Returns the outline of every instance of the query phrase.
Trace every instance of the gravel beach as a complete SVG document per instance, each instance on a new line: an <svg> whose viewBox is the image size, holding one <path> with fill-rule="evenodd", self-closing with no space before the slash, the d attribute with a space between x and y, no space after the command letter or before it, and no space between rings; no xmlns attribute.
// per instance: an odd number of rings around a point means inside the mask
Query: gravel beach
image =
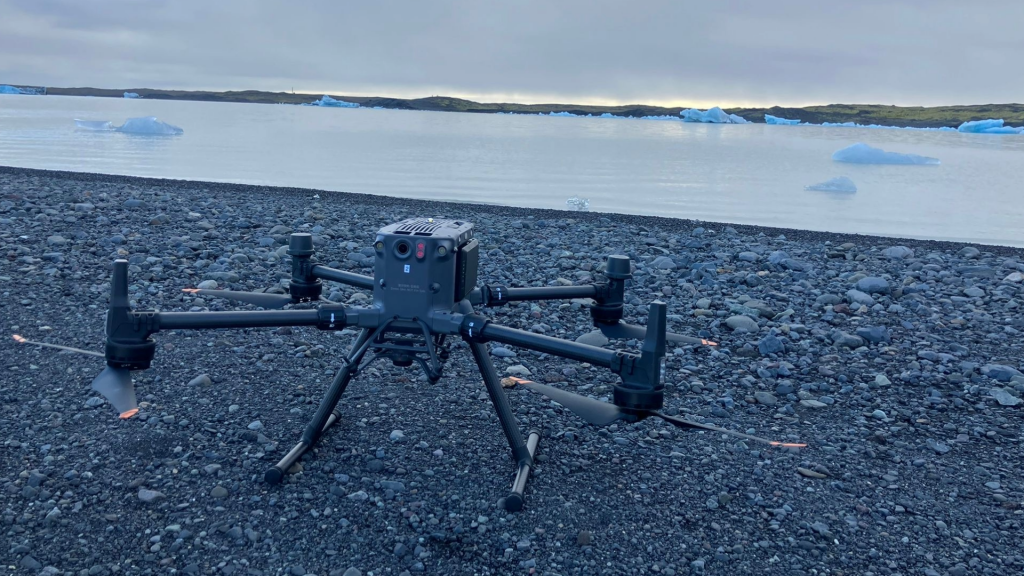
<svg viewBox="0 0 1024 576"><path fill-rule="evenodd" d="M407 575L547 574L1011 575L1024 573L1024 363L1022 358L1024 249L834 234L636 216L454 204L308 190L0 168L0 357L0 567L5 574ZM468 349L455 346L443 380L430 386L418 370L375 363L355 380L341 402L343 418L280 486L266 486L261 474L297 441L356 333L302 328L160 332L153 369L134 373L142 413L124 422L88 385L104 365L100 358L15 343L10 335L101 352L112 261L130 260L130 290L135 308L169 311L252 309L181 293L184 287L282 291L291 269L284 248L291 231L313 233L320 263L369 275L375 230L411 215L472 220L481 244L480 282L524 286L586 284L599 277L607 254L628 254L636 267L627 291L626 321L644 324L647 304L657 298L669 304L669 330L716 340L719 348L675 347L668 356L666 411L777 440L807 442L806 450L770 448L714 433L683 432L655 419L598 430L541 396L517 388L506 390L522 430L541 430L538 466L527 487L525 510L511 515L499 505L513 478L507 445ZM527 351L488 345L498 370L609 400L611 372ZM574 340L593 330L584 302L521 303L483 312L500 324ZM363 305L366 293L331 283L323 291L332 301Z"/></svg>

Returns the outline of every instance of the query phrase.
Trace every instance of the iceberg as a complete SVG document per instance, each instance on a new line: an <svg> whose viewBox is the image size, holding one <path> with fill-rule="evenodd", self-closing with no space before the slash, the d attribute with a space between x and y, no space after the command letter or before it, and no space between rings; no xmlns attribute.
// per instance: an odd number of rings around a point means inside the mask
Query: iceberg
<svg viewBox="0 0 1024 576"><path fill-rule="evenodd" d="M138 99L142 97L137 93L128 92L124 92L123 97L127 99Z"/></svg>
<svg viewBox="0 0 1024 576"><path fill-rule="evenodd" d="M314 102L308 105L325 107L359 108L360 104L334 99L327 95L323 95L321 99Z"/></svg>
<svg viewBox="0 0 1024 576"><path fill-rule="evenodd" d="M857 143L832 153L832 160L840 162L864 164L888 164L911 165L936 165L940 163L938 159L916 155L885 151L862 143Z"/></svg>
<svg viewBox="0 0 1024 576"><path fill-rule="evenodd" d="M115 129L119 132L135 134L162 135L178 135L183 134L183 129L158 120L156 117L142 117L138 118L130 118L121 126Z"/></svg>
<svg viewBox="0 0 1024 576"><path fill-rule="evenodd" d="M566 202L567 206L571 209L578 211L588 211L589 209L590 203L589 199L582 199L577 196L574 196L569 198Z"/></svg>
<svg viewBox="0 0 1024 576"><path fill-rule="evenodd" d="M805 186L805 190L831 192L853 193L857 191L855 183L849 178L845 176L840 176L823 182L807 186Z"/></svg>
<svg viewBox="0 0 1024 576"><path fill-rule="evenodd" d="M741 117L734 114L727 114L719 107L714 107L704 112L697 109L688 109L680 111L680 116L684 122L716 123L735 124L746 124L750 122Z"/></svg>
<svg viewBox="0 0 1024 576"><path fill-rule="evenodd" d="M76 125L79 129L94 131L111 131L115 129L111 121L95 121L74 119Z"/></svg>
<svg viewBox="0 0 1024 576"><path fill-rule="evenodd" d="M25 94L22 90L13 86L7 85L0 85L0 94Z"/></svg>
<svg viewBox="0 0 1024 576"><path fill-rule="evenodd" d="M548 116L567 117L577 117L578 115L565 111L557 112L552 111L547 114ZM545 115L542 112L541 115Z"/></svg>
<svg viewBox="0 0 1024 576"><path fill-rule="evenodd" d="M1024 133L1024 127L1018 128L1008 126L1004 126L1004 119L988 119L987 120L969 121L962 124L957 128L957 132L966 133L995 134L1019 134Z"/></svg>
<svg viewBox="0 0 1024 576"><path fill-rule="evenodd" d="M801 120L795 119L789 119L773 116L774 115L765 114L764 116L767 124L772 125L799 125Z"/></svg>

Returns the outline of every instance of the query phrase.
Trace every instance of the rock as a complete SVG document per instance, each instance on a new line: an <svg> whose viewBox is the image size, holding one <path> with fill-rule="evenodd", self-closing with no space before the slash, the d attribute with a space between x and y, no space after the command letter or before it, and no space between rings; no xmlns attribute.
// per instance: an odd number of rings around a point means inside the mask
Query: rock
<svg viewBox="0 0 1024 576"><path fill-rule="evenodd" d="M827 407L827 405L819 401L811 399L800 400L800 405L809 408L814 409L818 409Z"/></svg>
<svg viewBox="0 0 1024 576"><path fill-rule="evenodd" d="M967 288L962 291L967 296L973 298L978 298L982 297L986 294L984 290L976 286L972 286Z"/></svg>
<svg viewBox="0 0 1024 576"><path fill-rule="evenodd" d="M969 246L959 250L958 254L961 258L970 259L976 258L980 255L980 251L974 247Z"/></svg>
<svg viewBox="0 0 1024 576"><path fill-rule="evenodd" d="M577 544L581 546L589 546L592 542L593 539L591 531L579 531L577 538Z"/></svg>
<svg viewBox="0 0 1024 576"><path fill-rule="evenodd" d="M369 498L368 494L364 491L360 490L347 496L348 500L359 501L365 501Z"/></svg>
<svg viewBox="0 0 1024 576"><path fill-rule="evenodd" d="M846 294L848 301L852 303L856 303L861 305L870 307L874 305L875 301L871 296L864 292L856 289L850 289Z"/></svg>
<svg viewBox="0 0 1024 576"><path fill-rule="evenodd" d="M362 576L362 572L356 568L354 567L350 567L341 575L344 576Z"/></svg>
<svg viewBox="0 0 1024 576"><path fill-rule="evenodd" d="M936 441L932 439L926 439L926 445L937 453L940 454L945 454L950 452L951 448L945 444Z"/></svg>
<svg viewBox="0 0 1024 576"><path fill-rule="evenodd" d="M801 467L797 467L798 473L805 477L817 479L822 479L827 478L827 475L817 472L813 470Z"/></svg>
<svg viewBox="0 0 1024 576"><path fill-rule="evenodd" d="M532 373L524 366L520 364L511 366L507 367L505 371L507 375L508 374L519 376L530 376Z"/></svg>
<svg viewBox="0 0 1024 576"><path fill-rule="evenodd" d="M402 430L393 430L389 435L389 440L393 442L403 442L406 438Z"/></svg>
<svg viewBox="0 0 1024 576"><path fill-rule="evenodd" d="M999 404L1005 406L1014 406L1021 404L1022 400L1013 395L1008 388L993 388L990 392L991 396L996 399Z"/></svg>
<svg viewBox="0 0 1024 576"><path fill-rule="evenodd" d="M781 339L771 334L761 339L758 343L758 351L763 355L781 353L785 351L785 346Z"/></svg>
<svg viewBox="0 0 1024 576"><path fill-rule="evenodd" d="M760 330L756 321L745 315L736 315L728 318L725 322L726 325L735 331L740 330L744 330L748 332L755 333Z"/></svg>
<svg viewBox="0 0 1024 576"><path fill-rule="evenodd" d="M861 327L856 330L856 335L868 342L875 344L885 342L890 342L891 336L887 328L880 326L873 326L871 327Z"/></svg>
<svg viewBox="0 0 1024 576"><path fill-rule="evenodd" d="M848 334L847 332L838 331L833 337L833 344L838 348L849 348L853 349L858 348L864 345L864 341L861 337Z"/></svg>
<svg viewBox="0 0 1024 576"><path fill-rule="evenodd" d="M213 488L210 493L210 496L217 499L221 499L225 498L229 495L229 491L225 487L218 485Z"/></svg>
<svg viewBox="0 0 1024 576"><path fill-rule="evenodd" d="M607 345L610 341L600 330L595 330L577 337L575 342L599 347Z"/></svg>
<svg viewBox="0 0 1024 576"><path fill-rule="evenodd" d="M886 420L887 416L885 412L879 409L875 409L871 414L873 418L881 420Z"/></svg>
<svg viewBox="0 0 1024 576"><path fill-rule="evenodd" d="M861 291L868 294L885 294L890 292L890 287L887 281L880 277L869 276L869 277L862 278L856 282L856 288Z"/></svg>
<svg viewBox="0 0 1024 576"><path fill-rule="evenodd" d="M915 254L913 250L905 246L893 246L883 250L883 253L886 257L894 259L901 259L912 258Z"/></svg>
<svg viewBox="0 0 1024 576"><path fill-rule="evenodd" d="M738 254L737 257L740 261L751 262L756 262L759 258L758 254L754 252L748 251L743 251Z"/></svg>
<svg viewBox="0 0 1024 576"><path fill-rule="evenodd" d="M213 383L210 377L206 374L201 374L188 382L187 386L208 386Z"/></svg>
<svg viewBox="0 0 1024 576"><path fill-rule="evenodd" d="M887 386L891 385L891 381L883 374L877 374L873 382L879 386Z"/></svg>
<svg viewBox="0 0 1024 576"><path fill-rule="evenodd" d="M516 353L510 349L503 347L499 346L491 349L491 354L496 357L503 358L515 357Z"/></svg>
<svg viewBox="0 0 1024 576"><path fill-rule="evenodd" d="M1009 382L1015 377L1020 377L1024 376L1020 371L1009 366L996 364L989 364L982 366L981 371L982 374L1000 382Z"/></svg>
<svg viewBox="0 0 1024 576"><path fill-rule="evenodd" d="M655 260L651 262L650 266L654 268L661 269L671 270L677 267L674 261L670 258L666 256L658 256Z"/></svg>
<svg viewBox="0 0 1024 576"><path fill-rule="evenodd" d="M778 401L776 397L772 394L768 392L762 391L758 391L754 393L754 397L757 402L764 405L772 406L776 405Z"/></svg>
<svg viewBox="0 0 1024 576"><path fill-rule="evenodd" d="M60 235L53 235L48 237L46 241L48 245L53 246L61 246L67 244L68 241Z"/></svg>
<svg viewBox="0 0 1024 576"><path fill-rule="evenodd" d="M1003 281L1011 283L1019 283L1024 282L1024 275L1020 272L1013 272L1005 277Z"/></svg>
<svg viewBox="0 0 1024 576"><path fill-rule="evenodd" d="M840 297L836 295L832 294L822 294L815 299L815 305L821 307L819 306L834 305L839 303L842 301Z"/></svg>
<svg viewBox="0 0 1024 576"><path fill-rule="evenodd" d="M217 281L213 280L205 280L197 283L197 288L202 289L217 289L218 285Z"/></svg>
<svg viewBox="0 0 1024 576"><path fill-rule="evenodd" d="M148 504L157 503L166 499L166 496L161 492L144 488L140 488L137 497L143 502Z"/></svg>
<svg viewBox="0 0 1024 576"><path fill-rule="evenodd" d="M250 430L257 431L263 429L264 426L260 420L256 420L248 424L247 428Z"/></svg>

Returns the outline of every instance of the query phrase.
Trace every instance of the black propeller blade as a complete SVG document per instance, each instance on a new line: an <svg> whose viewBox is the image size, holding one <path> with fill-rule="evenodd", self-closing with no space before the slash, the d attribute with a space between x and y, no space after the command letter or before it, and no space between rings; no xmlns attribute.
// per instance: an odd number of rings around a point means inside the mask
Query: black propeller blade
<svg viewBox="0 0 1024 576"><path fill-rule="evenodd" d="M629 324L620 321L616 324L598 324L597 326L602 333L608 338L629 339L637 339L641 340L645 339L647 330L643 327ZM707 340L669 332L666 335L666 341L674 343L704 345L713 346L717 346L717 343Z"/></svg>
<svg viewBox="0 0 1024 576"><path fill-rule="evenodd" d="M524 380L516 379L516 383L550 398L578 416L588 423L599 426L607 426L621 419L631 419L636 417L623 411L616 405L590 398L571 392L546 385ZM658 417L680 428L689 429L698 429L719 432L732 436L755 441L777 447L806 447L806 444L778 442L738 432L708 424L700 423L666 415L657 411L649 411L645 414Z"/></svg>
<svg viewBox="0 0 1024 576"><path fill-rule="evenodd" d="M253 292L189 288L182 291L188 293L224 298L252 304L269 309L280 309L292 302L291 296L287 295Z"/></svg>
<svg viewBox="0 0 1024 576"><path fill-rule="evenodd" d="M92 389L102 395L119 413L121 419L130 418L138 413L138 408L134 386L129 370L125 368L115 368L108 365L92 382Z"/></svg>

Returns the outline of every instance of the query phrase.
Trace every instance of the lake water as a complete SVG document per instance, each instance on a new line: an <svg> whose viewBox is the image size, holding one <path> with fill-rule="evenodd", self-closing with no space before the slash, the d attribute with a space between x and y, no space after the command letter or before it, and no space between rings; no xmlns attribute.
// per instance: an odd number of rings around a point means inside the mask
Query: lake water
<svg viewBox="0 0 1024 576"><path fill-rule="evenodd" d="M828 231L1024 246L1024 137L899 130L754 125L712 125L662 121L479 114L73 97L0 95L0 165L167 178L303 187L403 197L564 209L569 196L588 198L592 212L617 212ZM831 153L855 142L938 158L940 166L849 165L832 162ZM184 129L183 136L153 137L77 130L73 119L110 120L116 125L137 116L154 116ZM854 195L805 191L804 186L842 175L851 177L859 189Z"/></svg>

